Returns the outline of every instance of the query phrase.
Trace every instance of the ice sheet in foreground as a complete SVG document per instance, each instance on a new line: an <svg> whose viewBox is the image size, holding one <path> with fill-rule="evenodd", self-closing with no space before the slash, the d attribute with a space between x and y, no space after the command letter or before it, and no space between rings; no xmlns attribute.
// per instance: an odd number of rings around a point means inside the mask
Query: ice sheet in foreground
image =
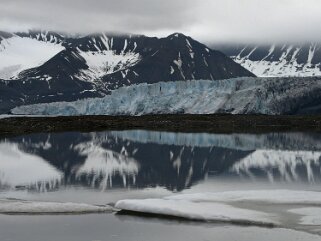
<svg viewBox="0 0 321 241"><path fill-rule="evenodd" d="M179 200L153 199L146 199L144 200L122 200L117 202L115 207L122 210L161 215L165 215L184 218L194 220L221 222L226 222L242 224L249 224L267 226L273 226L278 223L273 218L273 216L263 212L256 211L233 207L226 204L205 202L201 203Z"/></svg>
<svg viewBox="0 0 321 241"><path fill-rule="evenodd" d="M316 209L315 205L321 205L321 192L305 191L277 190L261 190L257 191L235 191L212 193L186 194L165 197L161 199L123 200L117 202L115 207L121 210L160 215L165 215L195 220L208 221L226 222L242 224L261 225L280 225L287 226L288 224L279 221L281 217L278 210L267 213L265 209L266 203L274 205L282 205L285 211L289 209L289 205L299 205L303 208L290 211L305 216L304 220L300 220L300 224L306 224L317 225L314 223L321 223L320 219L321 213L321 208ZM313 205L314 209L308 208L309 205ZM257 207L256 210L252 210L252 206ZM258 209L259 205L263 207Z"/></svg>
<svg viewBox="0 0 321 241"><path fill-rule="evenodd" d="M46 202L35 202L29 201L7 200L0 200L0 213L15 214L23 213L24 214L69 214L76 213L74 214L85 213L92 213L111 212L113 207L107 206L99 206L87 204L77 203L68 203Z"/></svg>

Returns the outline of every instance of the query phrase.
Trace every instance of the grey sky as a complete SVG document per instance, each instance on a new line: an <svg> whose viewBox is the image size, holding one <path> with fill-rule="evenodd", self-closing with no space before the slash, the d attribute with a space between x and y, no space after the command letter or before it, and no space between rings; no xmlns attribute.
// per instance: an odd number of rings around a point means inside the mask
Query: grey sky
<svg viewBox="0 0 321 241"><path fill-rule="evenodd" d="M321 41L321 0L315 0L118 0L114 1L108 0L0 0L0 30L13 31L34 28L83 33L90 33L100 31L110 31L140 33L149 35L164 36L174 32L181 32L203 41L210 42L218 42L229 41L233 42L256 41L266 42L277 41Z"/></svg>

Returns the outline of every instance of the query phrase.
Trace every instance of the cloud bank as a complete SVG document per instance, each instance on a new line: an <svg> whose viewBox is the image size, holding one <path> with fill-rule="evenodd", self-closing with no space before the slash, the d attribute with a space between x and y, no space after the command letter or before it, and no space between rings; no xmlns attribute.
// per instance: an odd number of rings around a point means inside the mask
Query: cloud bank
<svg viewBox="0 0 321 241"><path fill-rule="evenodd" d="M211 42L255 42L290 41L321 41L321 0L315 0L201 0L197 1L193 0L120 0L114 1L105 0L0 0L0 30L15 31L34 28L75 33L90 33L103 31L110 32L126 32L144 34L154 36L164 36L174 32L182 32L202 41Z"/></svg>

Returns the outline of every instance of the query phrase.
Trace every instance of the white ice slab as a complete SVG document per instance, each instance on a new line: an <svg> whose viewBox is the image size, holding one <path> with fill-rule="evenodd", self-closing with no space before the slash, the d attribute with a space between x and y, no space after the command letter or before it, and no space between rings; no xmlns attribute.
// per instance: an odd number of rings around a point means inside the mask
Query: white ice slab
<svg viewBox="0 0 321 241"><path fill-rule="evenodd" d="M77 213L94 213L107 212L112 211L112 207L108 206L98 206L86 204L78 203L68 203L46 202L38 202L24 201L4 200L0 200L0 213L15 214L23 213L28 214L45 214L52 213L50 214Z"/></svg>
<svg viewBox="0 0 321 241"><path fill-rule="evenodd" d="M195 202L180 200L152 199L146 199L142 200L122 200L117 202L115 207L118 209L143 213L146 213L160 215L165 215L195 220L217 222L226 222L242 224L264 225L269 226L277 224L272 215L262 212L238 208L226 204L205 202Z"/></svg>
<svg viewBox="0 0 321 241"><path fill-rule="evenodd" d="M315 207L309 207L309 205L321 205L321 192L307 191L275 190L264 190L254 191L235 191L212 193L186 194L177 195L166 197L159 199L145 199L139 200L135 199L129 200L121 200L116 203L115 207L122 210L159 215L166 215L194 220L209 221L226 222L243 224L262 225L281 225L278 211L267 213L264 211L252 210L250 205L244 208L239 204L250 204L252 201L257 207L261 202L263 208L266 203L278 205L283 204L286 211L289 209L287 205L302 205L303 208L288 211L303 215L301 224L305 224L316 225L321 224L321 208Z"/></svg>

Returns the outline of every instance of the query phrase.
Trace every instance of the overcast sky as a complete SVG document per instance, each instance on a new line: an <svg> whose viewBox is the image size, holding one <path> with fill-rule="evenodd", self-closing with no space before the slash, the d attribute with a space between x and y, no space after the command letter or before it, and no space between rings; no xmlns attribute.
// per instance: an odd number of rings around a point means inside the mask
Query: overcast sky
<svg viewBox="0 0 321 241"><path fill-rule="evenodd" d="M138 33L153 36L165 36L174 32L181 32L202 41L209 42L233 42L256 41L264 42L279 41L321 41L321 0L114 0L0 0L0 30L13 31L35 28L62 31L67 31L73 33L90 33L100 31L110 31Z"/></svg>

